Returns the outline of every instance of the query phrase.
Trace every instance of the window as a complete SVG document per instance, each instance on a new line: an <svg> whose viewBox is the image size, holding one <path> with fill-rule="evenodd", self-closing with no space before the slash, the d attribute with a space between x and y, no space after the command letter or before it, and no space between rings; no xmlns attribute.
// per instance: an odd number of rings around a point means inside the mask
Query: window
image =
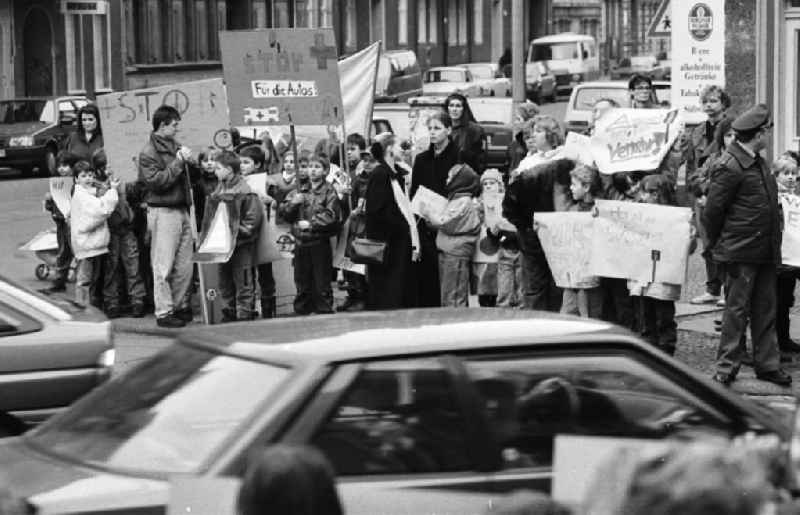
<svg viewBox="0 0 800 515"><path fill-rule="evenodd" d="M483 399L488 418L501 449L505 468L513 468L551 465L554 435L559 434L651 438L662 438L688 431L729 436L732 429L731 422L665 378L656 375L644 365L627 357L613 356L535 358L515 356L515 359L487 359L466 362L467 369Z"/></svg>
<svg viewBox="0 0 800 515"><path fill-rule="evenodd" d="M267 16L266 0L256 0L253 2L252 11L254 28L264 28L268 27Z"/></svg>
<svg viewBox="0 0 800 515"><path fill-rule="evenodd" d="M319 27L333 27L333 16L332 9L331 0L319 0Z"/></svg>
<svg viewBox="0 0 800 515"><path fill-rule="evenodd" d="M408 41L408 0L398 0L398 44L403 45L407 45Z"/></svg>
<svg viewBox="0 0 800 515"><path fill-rule="evenodd" d="M366 365L329 419L314 436L313 445L323 451L331 462L338 475L352 475L462 471L471 469L469 446L465 436L466 418L461 410L448 373L436 359L415 360L379 362Z"/></svg>
<svg viewBox="0 0 800 515"><path fill-rule="evenodd" d="M467 40L467 32L468 28L467 23L467 13L466 6L462 4L458 10L459 19L458 17L458 45L466 45L468 41Z"/></svg>
<svg viewBox="0 0 800 515"><path fill-rule="evenodd" d="M65 47L67 74L67 89L69 93L82 93L85 91L84 78L84 59L83 44L84 38L82 22L82 15L68 14L65 17Z"/></svg>
<svg viewBox="0 0 800 515"><path fill-rule="evenodd" d="M438 25L439 21L437 4L438 0L432 0L429 5L430 15L428 19L429 27L428 42L433 44L437 44L438 32Z"/></svg>
<svg viewBox="0 0 800 515"><path fill-rule="evenodd" d="M356 32L357 28L357 24L355 4L355 0L346 0L345 10L346 14L346 36L345 45L348 50L355 50L357 46L357 36Z"/></svg>
<svg viewBox="0 0 800 515"><path fill-rule="evenodd" d="M312 0L295 0L295 20L294 27L299 28L314 28L313 21L313 9Z"/></svg>
<svg viewBox="0 0 800 515"><path fill-rule="evenodd" d="M280 28L286 28L290 27L290 17L289 0L273 0L273 27Z"/></svg>
<svg viewBox="0 0 800 515"><path fill-rule="evenodd" d="M427 11L427 2L424 0L417 0L417 39L418 43L427 43L427 26L428 22Z"/></svg>
<svg viewBox="0 0 800 515"><path fill-rule="evenodd" d="M111 90L111 65L109 47L110 49L110 34L108 28L108 19L106 15L92 15L93 31L94 59L94 91Z"/></svg>
<svg viewBox="0 0 800 515"><path fill-rule="evenodd" d="M449 9L447 18L448 32L448 39L451 44L455 44L458 39L458 17L457 0L449 0L448 5L448 9Z"/></svg>
<svg viewBox="0 0 800 515"><path fill-rule="evenodd" d="M483 0L474 0L474 12L473 16L474 28L473 35L474 33L474 43L479 45L483 43L484 21L483 13L484 9L484 4Z"/></svg>

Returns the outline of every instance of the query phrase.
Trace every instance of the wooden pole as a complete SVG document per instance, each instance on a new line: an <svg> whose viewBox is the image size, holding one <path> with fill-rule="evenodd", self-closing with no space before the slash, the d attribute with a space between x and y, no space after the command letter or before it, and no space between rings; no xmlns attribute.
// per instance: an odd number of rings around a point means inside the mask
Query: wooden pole
<svg viewBox="0 0 800 515"><path fill-rule="evenodd" d="M526 74L524 56L524 52L526 48L526 44L524 32L524 7L523 0L512 0L511 35L512 33L512 83L513 103L515 107L524 102L526 98Z"/></svg>

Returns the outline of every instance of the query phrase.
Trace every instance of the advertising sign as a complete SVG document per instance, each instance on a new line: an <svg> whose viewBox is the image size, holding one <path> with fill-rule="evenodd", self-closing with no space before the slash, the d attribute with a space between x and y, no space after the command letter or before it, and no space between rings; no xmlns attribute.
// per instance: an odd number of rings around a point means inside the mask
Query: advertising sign
<svg viewBox="0 0 800 515"><path fill-rule="evenodd" d="M671 103L672 107L685 109L690 116L688 120L693 122L703 120L705 116L700 107L700 93L703 87L711 84L725 88L725 31L724 0L704 0L700 2L685 0L674 0L672 4L672 74Z"/></svg>

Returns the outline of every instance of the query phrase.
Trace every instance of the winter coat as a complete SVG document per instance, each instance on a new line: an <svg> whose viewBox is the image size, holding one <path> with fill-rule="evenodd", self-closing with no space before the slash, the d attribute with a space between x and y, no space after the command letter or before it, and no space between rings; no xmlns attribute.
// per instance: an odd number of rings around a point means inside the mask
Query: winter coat
<svg viewBox="0 0 800 515"><path fill-rule="evenodd" d="M436 154L432 144L427 150L422 152L415 157L411 179L411 185L409 196L412 200L417 190L420 186L424 186L428 189L442 196L446 196L446 185L448 172L458 161L458 150L457 145L450 141L440 154Z"/></svg>
<svg viewBox="0 0 800 515"><path fill-rule="evenodd" d="M287 196L282 209L283 215L288 222L292 224L292 233L295 237L297 247L309 247L323 243L328 244L330 237L336 235L342 223L341 205L335 190L332 185L323 180L316 186L309 182L298 186L298 189ZM301 229L297 223L302 220L310 222L310 229ZM292 200L299 194L303 194L303 203L295 204Z"/></svg>
<svg viewBox="0 0 800 515"><path fill-rule="evenodd" d="M460 151L464 163L468 164L471 168L477 172L482 172L484 165L486 156L484 146L485 135L482 127L477 122L469 121L464 124L452 126L450 138L452 143L454 143L457 151L456 157Z"/></svg>
<svg viewBox="0 0 800 515"><path fill-rule="evenodd" d="M176 157L179 146L177 142L151 133L150 138L140 152L138 160L139 174L139 179L143 180L147 189L145 200L149 207L189 208L191 198L189 181L185 174L185 170L188 165Z"/></svg>
<svg viewBox="0 0 800 515"><path fill-rule="evenodd" d="M84 259L108 253L108 245L110 238L107 220L116 207L119 197L116 189L112 188L107 191L100 197L96 197L94 188L87 189L76 183L71 203L70 214L71 244L76 259Z"/></svg>
<svg viewBox="0 0 800 515"><path fill-rule="evenodd" d="M711 182L702 221L705 225L714 261L762 264L780 264L781 225L776 182L763 159L758 156L751 157L738 142L732 142L711 170Z"/></svg>
<svg viewBox="0 0 800 515"><path fill-rule="evenodd" d="M262 223L264 223L264 209L263 204L256 193L252 191L243 176L236 174L224 181L220 181L215 189L209 196L209 207L220 201L230 201L235 204L234 208L238 215L238 225L236 235L236 246L228 262L233 268L248 268L256 265L256 247ZM205 216L211 216L211 209ZM210 225L204 221L203 227Z"/></svg>
<svg viewBox="0 0 800 515"><path fill-rule="evenodd" d="M453 256L464 258L472 258L475 252L475 247L481 228L480 208L476 198L480 191L480 184L478 174L467 165L455 165L454 170L446 185L448 203L441 219L434 222L438 229L436 240L436 245L440 252Z"/></svg>
<svg viewBox="0 0 800 515"><path fill-rule="evenodd" d="M723 149L718 148L717 144L714 140L715 131L719 124L722 120L716 124L712 125L709 121L696 125L688 135L685 154L686 168L686 181L687 185L691 184L697 181L695 175L699 173L706 163L713 158L719 155Z"/></svg>
<svg viewBox="0 0 800 515"><path fill-rule="evenodd" d="M71 133L64 144L64 149L68 152L76 156L80 159L92 163L92 158L95 153L104 147L104 142L102 134L94 134L91 140L87 142L83 133L76 131Z"/></svg>
<svg viewBox="0 0 800 515"><path fill-rule="evenodd" d="M295 176L292 176L288 182L282 173L267 176L267 194L273 198L276 209L276 224L284 225L288 223L284 216L283 210L285 206L285 201L288 195L297 189L297 181Z"/></svg>

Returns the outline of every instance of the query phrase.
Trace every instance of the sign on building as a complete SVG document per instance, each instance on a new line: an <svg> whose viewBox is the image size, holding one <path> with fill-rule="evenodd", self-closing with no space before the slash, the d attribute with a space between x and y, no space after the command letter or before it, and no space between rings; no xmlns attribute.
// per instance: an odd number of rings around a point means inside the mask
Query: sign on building
<svg viewBox="0 0 800 515"><path fill-rule="evenodd" d="M671 0L661 0L655 14L648 27L647 34L648 37L670 37L672 32L672 19Z"/></svg>
<svg viewBox="0 0 800 515"><path fill-rule="evenodd" d="M89 1L75 1L61 0L61 14L74 15L82 14L89 15L103 15L107 13L108 8L108 4L107 0Z"/></svg>
<svg viewBox="0 0 800 515"><path fill-rule="evenodd" d="M220 43L224 75L228 92L231 122L233 126L304 125L338 126L342 124L343 113L333 28L313 29L276 29L220 32Z"/></svg>
<svg viewBox="0 0 800 515"><path fill-rule="evenodd" d="M700 104L700 92L706 85L716 85L725 88L725 31L724 0L705 0L701 2L682 0L675 0L672 7L673 20L672 25L672 108L684 108L689 115L687 122L698 121L704 118Z"/></svg>

